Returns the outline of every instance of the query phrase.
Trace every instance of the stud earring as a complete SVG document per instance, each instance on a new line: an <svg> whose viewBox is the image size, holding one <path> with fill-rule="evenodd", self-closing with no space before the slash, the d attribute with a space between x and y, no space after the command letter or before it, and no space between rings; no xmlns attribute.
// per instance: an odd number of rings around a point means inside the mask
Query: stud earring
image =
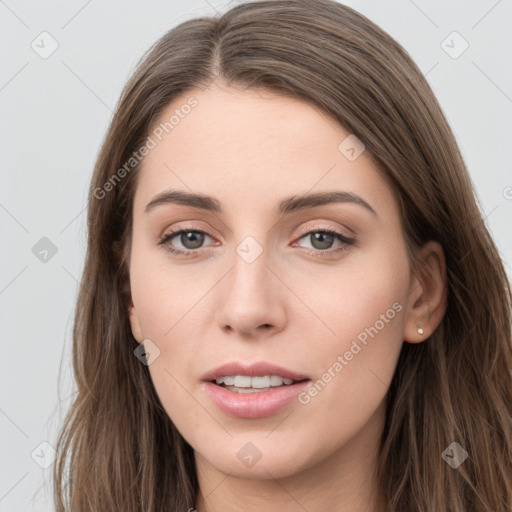
<svg viewBox="0 0 512 512"><path fill-rule="evenodd" d="M418 328L417 330L419 334L423 334L424 332L425 331L421 328Z"/></svg>

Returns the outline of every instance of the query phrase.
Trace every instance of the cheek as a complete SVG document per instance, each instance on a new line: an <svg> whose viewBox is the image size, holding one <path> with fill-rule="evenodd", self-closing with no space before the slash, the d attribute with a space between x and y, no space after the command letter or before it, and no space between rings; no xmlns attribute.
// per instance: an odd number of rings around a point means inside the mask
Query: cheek
<svg viewBox="0 0 512 512"><path fill-rule="evenodd" d="M148 367L156 392L166 412L177 428L190 443L188 435L204 428L205 417L203 409L199 407L192 397L195 390L192 376L197 374L197 363L202 360L200 349L200 337L194 327L200 313L200 307L193 305L198 302L198 297L193 300L199 289L192 292L186 287L186 283L177 281L169 272L161 272L154 266L150 271L139 274L140 280L133 282L134 301L144 338L149 339L158 349L158 355ZM177 278L179 273L175 272Z"/></svg>
<svg viewBox="0 0 512 512"><path fill-rule="evenodd" d="M408 269L405 258L394 252L392 257L382 253L377 257L349 269L344 268L334 277L313 280L305 278L295 282L302 287L302 294L308 289L308 305L316 314L302 332L306 333L297 349L304 354L303 361L307 362L309 373L316 376L316 385L312 386L301 402L316 413L311 416L321 417L324 412L345 424L352 422L354 426L368 418L383 400L392 378L403 342L404 317Z"/></svg>
<svg viewBox="0 0 512 512"><path fill-rule="evenodd" d="M293 321L301 324L309 335L301 337L301 349L315 356L311 361L318 360L320 354L341 354L350 349L352 341L357 339L362 346L370 346L369 340L375 339L377 343L371 344L378 347L386 347L389 343L400 344L403 327L403 313L407 290L408 267L404 256L395 252L389 254L384 252L358 255L336 268L323 269L315 274L300 272L287 278L294 283L294 291L303 301L304 316ZM322 360L324 366L329 362ZM385 355L383 351L378 356Z"/></svg>
<svg viewBox="0 0 512 512"><path fill-rule="evenodd" d="M195 284L190 282L190 273L178 265L171 265L164 248L155 248L150 246L150 242L141 235L135 235L130 267L130 277L132 298L145 337L156 340L165 338L179 318L183 317L192 306L191 302L196 291L201 291Z"/></svg>
<svg viewBox="0 0 512 512"><path fill-rule="evenodd" d="M192 400L189 392L192 388L192 376L198 374L197 366L201 359L201 338L196 327L205 316L204 305L204 298L214 282L211 275L199 275L183 266L170 264L164 250L143 249L143 244L133 245L137 249L132 252L130 271L132 297L144 338L150 340L149 347L154 344L158 350L158 355L148 367L153 382L158 395L170 417L178 427L185 418L189 429L199 422L201 408L191 407ZM182 411L187 411L185 416Z"/></svg>

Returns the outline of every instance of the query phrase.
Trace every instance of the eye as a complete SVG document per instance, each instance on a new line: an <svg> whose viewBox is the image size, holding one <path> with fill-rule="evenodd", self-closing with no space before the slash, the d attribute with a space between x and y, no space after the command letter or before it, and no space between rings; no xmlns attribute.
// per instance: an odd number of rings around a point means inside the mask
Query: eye
<svg viewBox="0 0 512 512"><path fill-rule="evenodd" d="M335 229L329 228L315 228L301 234L299 240L305 239L310 241L312 248L309 252L317 255L323 253L327 253L324 255L331 255L340 251L348 250L351 245L355 245L355 240L346 236ZM341 242L341 246L334 250L330 250L336 240Z"/></svg>
<svg viewBox="0 0 512 512"><path fill-rule="evenodd" d="M158 244L163 246L173 254L185 256L192 255L199 249L200 249L206 238L204 237L211 238L207 233L201 230L193 229L187 229L185 228L165 234ZM182 244L183 248L177 248L170 242L174 239L177 239L177 242Z"/></svg>

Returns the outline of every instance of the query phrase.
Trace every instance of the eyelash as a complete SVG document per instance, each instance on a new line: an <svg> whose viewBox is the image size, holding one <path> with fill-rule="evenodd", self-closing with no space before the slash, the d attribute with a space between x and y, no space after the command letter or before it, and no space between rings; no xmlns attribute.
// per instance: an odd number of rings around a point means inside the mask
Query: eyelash
<svg viewBox="0 0 512 512"><path fill-rule="evenodd" d="M315 256L325 257L329 257L335 254L341 253L350 249L350 247L356 245L356 240L347 237L338 231L332 228L323 228L318 227L305 230L301 233L297 240L299 240L310 234L319 233L333 235L336 239L346 244L333 250L306 249L306 252ZM168 242L181 233L188 232L198 233L214 238L206 232L200 229L196 229L192 227L183 227L183 228L164 234L158 243L158 245L163 247L172 254L179 257L193 257L203 248L186 250L186 251L172 247Z"/></svg>

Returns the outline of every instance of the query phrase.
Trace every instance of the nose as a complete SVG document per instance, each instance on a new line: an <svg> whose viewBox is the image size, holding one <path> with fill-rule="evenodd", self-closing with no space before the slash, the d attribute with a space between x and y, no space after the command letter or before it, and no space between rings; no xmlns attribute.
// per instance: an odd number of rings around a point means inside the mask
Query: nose
<svg viewBox="0 0 512 512"><path fill-rule="evenodd" d="M276 275L276 271L269 266L268 254L265 250L252 262L235 252L233 258L233 266L221 283L217 290L217 296L216 321L218 326L227 333L232 332L246 339L258 339L263 335L268 336L283 329L286 321L286 287Z"/></svg>

